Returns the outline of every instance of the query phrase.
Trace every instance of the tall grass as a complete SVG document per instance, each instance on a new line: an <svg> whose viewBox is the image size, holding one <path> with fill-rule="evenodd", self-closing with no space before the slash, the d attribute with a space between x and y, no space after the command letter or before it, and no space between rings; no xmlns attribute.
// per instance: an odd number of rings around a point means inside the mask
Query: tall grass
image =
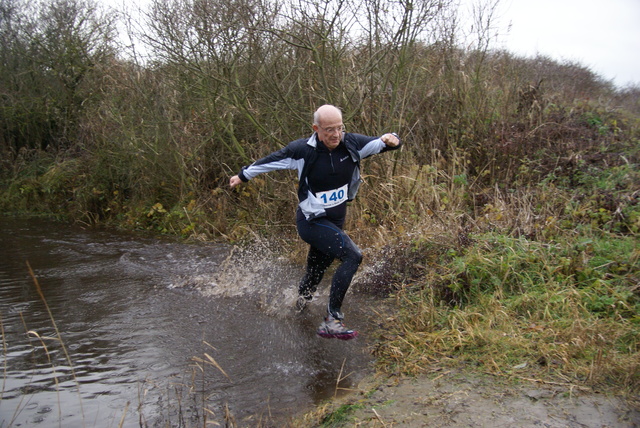
<svg viewBox="0 0 640 428"><path fill-rule="evenodd" d="M31 343L31 339L35 339L37 345L33 346L35 356L41 353L46 359L47 363L51 368L54 385L53 389L56 393L57 400L58 422L58 426L62 426L62 415L63 409L60 394L61 389L60 380L68 376L72 379L78 391L79 405L81 417L84 421L84 410L79 392L80 384L76 376L74 365L64 342L62 336L47 302L39 282L32 269L27 261L27 268L33 282L37 293L45 309L52 327L54 335L44 335L33 329L29 330L25 324L26 336ZM20 413L23 412L29 403L29 399L24 405L23 403L27 394L21 394L21 399L15 408L12 414L7 413L2 420L2 426L12 427ZM4 328L0 322L2 334L4 362L2 394L0 396L4 395L7 376L8 360L8 346L4 332ZM57 349L61 349L64 356L63 369L59 372L55 355ZM24 385L25 391L28 391L27 385Z"/></svg>
<svg viewBox="0 0 640 428"><path fill-rule="evenodd" d="M580 178L581 184L573 188L549 187L549 181L538 184L542 191L518 191L504 195L497 191L463 224L456 225L457 216L445 212L440 215L450 222L447 228L425 227L436 236L419 233L400 237L372 255L376 260L393 260L375 265L374 273L365 275L358 286L361 291L374 288L393 294L401 311L382 325L381 340L375 350L382 368L391 372L419 373L428 371L432 364L470 365L498 375L559 382L572 386L635 391L640 387L640 317L639 261L637 217L639 210L637 198L640 180L634 165L623 166L587 172Z"/></svg>
<svg viewBox="0 0 640 428"><path fill-rule="evenodd" d="M0 76L7 81L1 132L4 189L3 208L60 212L87 223L107 221L184 235L243 237L244 207L255 207L255 194L248 203L225 190L226 179L243 165L310 131L311 111L326 101L343 107L347 129L372 135L395 129L406 142L404 157L395 157L394 168L382 178L398 172L398 162L437 166L440 172L477 182L512 180L523 162L537 162L574 149L593 138L581 127L571 127L585 115L604 122L597 129L616 128L624 139L622 123L610 109L616 95L611 85L578 64L562 64L543 57L528 59L489 49L486 43L473 43L471 51L458 48L454 3L425 1L417 8L386 1L312 2L275 4L227 1L212 5L194 2L154 2L146 12L144 32L138 35L152 57L143 65L116 56L119 48L113 41L114 18L89 1L64 0L36 3L32 6L43 18L39 21L25 18L32 12L16 1L8 0L3 55L17 60L4 63ZM267 179L258 193L273 204L262 204L267 218L281 204L294 205L293 197L275 180ZM35 87L40 93L36 98L70 100L68 105L42 110L37 123L18 112ZM28 51L28 47L54 43L46 37L65 40L59 51L42 50ZM561 132L580 132L567 148L557 143ZM52 63L65 72L52 73L40 63ZM585 100L608 100L604 109ZM59 17L63 10L74 11L67 22ZM28 76L40 79L37 84L22 80ZM16 61L28 55L32 62ZM65 51L83 54L63 56ZM631 90L624 97L634 99Z"/></svg>
<svg viewBox="0 0 640 428"><path fill-rule="evenodd" d="M495 374L533 377L590 387L638 390L640 375L638 348L640 332L638 325L639 301L636 282L638 252L631 249L635 244L626 239L591 243L580 241L571 249L578 254L568 255L562 242L554 246L490 234L476 237L477 242L465 252L435 266L436 272L402 286L395 294L403 311L384 330L388 340L380 343L376 351L382 363L409 373L425 372L432 363L472 364ZM612 245L617 252L610 252ZM624 268L616 268L619 262Z"/></svg>
<svg viewBox="0 0 640 428"><path fill-rule="evenodd" d="M26 19L33 11L15 0L1 2L6 18L0 27L2 61L0 72L4 90L0 114L1 210L57 213L88 224L103 223L175 234L194 239L223 239L236 242L261 236L278 241L294 257L302 261L304 247L290 243L296 232L290 218L297 205L293 173L286 172L260 177L232 192L226 183L241 166L310 132L311 112L320 104L331 102L344 108L347 130L374 135L396 130L406 143L401 151L363 163L364 185L350 212L348 230L365 250L368 261L358 287L396 296L401 311L377 351L381 361L413 374L438 357L474 362L500 374L524 363L538 373L584 384L619 384L637 390L638 275L637 236L640 228L638 87L617 88L580 64L554 61L546 57L525 58L491 48L481 27L471 48L461 48L453 2L400 3L383 0L316 1L273 3L228 0L219 2L152 1L141 35L149 57L141 64L113 42L110 16L97 13L91 2L63 0L33 3L42 20ZM80 20L64 21L58 11L68 9ZM40 49L59 39L60 50Z"/></svg>

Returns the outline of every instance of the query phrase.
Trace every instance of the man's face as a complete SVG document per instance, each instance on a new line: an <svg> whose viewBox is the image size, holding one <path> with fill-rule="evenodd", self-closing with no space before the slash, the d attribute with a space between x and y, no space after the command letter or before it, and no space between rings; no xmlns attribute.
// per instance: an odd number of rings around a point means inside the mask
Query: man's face
<svg viewBox="0 0 640 428"><path fill-rule="evenodd" d="M323 116L319 122L319 124L313 124L313 129L318 135L318 139L323 142L328 149L331 150L335 149L339 144L342 138L343 132L343 124L341 114L337 113Z"/></svg>

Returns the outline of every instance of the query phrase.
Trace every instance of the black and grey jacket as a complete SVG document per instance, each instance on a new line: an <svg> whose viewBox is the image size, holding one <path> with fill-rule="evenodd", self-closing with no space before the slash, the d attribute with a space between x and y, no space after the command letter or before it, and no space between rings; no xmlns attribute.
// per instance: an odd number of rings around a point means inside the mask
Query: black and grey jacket
<svg viewBox="0 0 640 428"><path fill-rule="evenodd" d="M260 174L272 171L286 169L296 169L298 173L299 184L298 191L299 206L307 220L324 216L325 212L324 205L314 194L309 187L307 177L318 155L318 143L317 134L315 133L309 138L304 138L293 141L283 148L259 160L248 166L242 168L238 175L242 181L246 182ZM353 133L344 133L342 140L356 166L348 186L347 199L352 201L357 194L361 181L359 165L360 161L372 155L399 148L401 144L395 147L389 147L378 137L371 137Z"/></svg>

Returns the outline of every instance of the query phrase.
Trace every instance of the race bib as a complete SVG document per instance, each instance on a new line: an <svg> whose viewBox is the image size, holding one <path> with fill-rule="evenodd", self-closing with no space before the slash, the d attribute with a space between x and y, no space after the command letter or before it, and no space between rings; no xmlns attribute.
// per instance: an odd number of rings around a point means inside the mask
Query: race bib
<svg viewBox="0 0 640 428"><path fill-rule="evenodd" d="M348 185L345 185L337 189L321 192L316 193L316 198L320 200L325 208L331 208L339 205L347 200L347 195Z"/></svg>

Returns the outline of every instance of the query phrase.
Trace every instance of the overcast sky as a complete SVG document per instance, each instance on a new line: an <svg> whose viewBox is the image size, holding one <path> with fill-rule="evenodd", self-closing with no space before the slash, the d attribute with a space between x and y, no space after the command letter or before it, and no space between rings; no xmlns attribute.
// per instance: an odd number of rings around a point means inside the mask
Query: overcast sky
<svg viewBox="0 0 640 428"><path fill-rule="evenodd" d="M565 60L576 61L619 86L625 86L630 83L640 84L640 0L502 0L496 17L499 22L501 36L497 45L518 54L533 56L539 53L561 61Z"/></svg>

